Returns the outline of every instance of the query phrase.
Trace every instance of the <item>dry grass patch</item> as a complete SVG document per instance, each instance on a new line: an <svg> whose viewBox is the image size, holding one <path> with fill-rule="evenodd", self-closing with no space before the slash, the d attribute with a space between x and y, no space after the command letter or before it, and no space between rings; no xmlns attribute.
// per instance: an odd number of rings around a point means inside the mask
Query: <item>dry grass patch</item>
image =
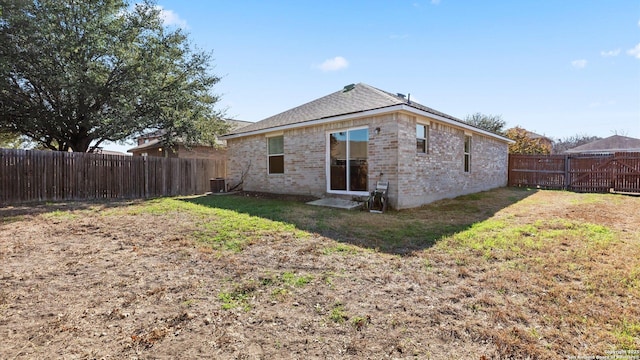
<svg viewBox="0 0 640 360"><path fill-rule="evenodd" d="M290 199L257 198L249 196L219 196L161 199L141 202L49 204L0 209L0 280L0 332L6 340L0 343L0 358L40 358L53 356L68 358L293 358L390 358L553 359L576 355L606 355L608 351L640 348L640 231L640 198L512 189L500 189L437 202L417 209L375 214L312 207Z"/></svg>
<svg viewBox="0 0 640 360"><path fill-rule="evenodd" d="M540 192L514 206L505 208L494 216L446 239L438 245L439 250L445 251L458 259L456 263L473 264L480 275L473 285L482 289L482 294L470 306L488 317L492 326L477 330L497 345L499 355L506 357L519 352L534 358L552 358L558 355L604 355L610 350L639 348L640 343L635 320L640 317L640 292L637 286L637 266L640 255L640 233L637 228L632 230L625 226L629 216L637 216L638 199L608 195L578 194L559 192ZM592 215L592 204L597 204L607 216L601 219Z"/></svg>

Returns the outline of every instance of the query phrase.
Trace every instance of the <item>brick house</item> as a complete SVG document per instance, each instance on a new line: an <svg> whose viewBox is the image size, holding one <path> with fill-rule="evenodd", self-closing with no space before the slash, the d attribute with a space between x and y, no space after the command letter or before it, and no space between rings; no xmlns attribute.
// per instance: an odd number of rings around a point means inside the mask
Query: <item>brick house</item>
<svg viewBox="0 0 640 360"><path fill-rule="evenodd" d="M396 209L416 207L433 201L500 187L507 185L508 145L512 140L467 124L458 119L414 102L402 95L389 93L365 84L347 85L339 91L231 132L222 137L228 142L227 183L232 186L241 182L244 190L267 192L350 198L368 195L378 180L389 180L389 204Z"/></svg>
<svg viewBox="0 0 640 360"><path fill-rule="evenodd" d="M164 133L161 129L153 132L146 134L136 138L137 146L126 151L135 156L168 157L173 158L205 158L217 160L226 160L226 142L221 141L217 147L206 145L196 145L188 148L183 144L178 141L173 148L168 148L163 145L161 140ZM226 119L232 129L238 129L252 123L246 121Z"/></svg>

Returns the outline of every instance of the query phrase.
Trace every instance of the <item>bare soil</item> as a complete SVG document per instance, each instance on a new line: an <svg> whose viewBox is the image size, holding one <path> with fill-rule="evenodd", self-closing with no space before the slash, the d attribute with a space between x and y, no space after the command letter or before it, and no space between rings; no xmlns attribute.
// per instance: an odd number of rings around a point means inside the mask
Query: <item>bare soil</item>
<svg viewBox="0 0 640 360"><path fill-rule="evenodd" d="M495 295L487 289L519 283L523 287L527 279L506 279L508 285L498 284L493 270L498 264L483 265L468 261L464 264L447 252L431 248L427 254L404 256L365 249L345 250L337 241L314 233L307 237L264 237L237 253L221 253L199 245L192 237L201 219L185 211L160 214L127 211L142 205L136 202L109 203L69 203L0 208L0 359L64 358L95 359L207 358L226 359L344 359L419 358L448 359L547 358L593 353L587 343L582 350L559 334L563 354L537 349L535 344L509 343L510 338L488 330L521 331L500 322L513 314L477 311L474 304L497 308ZM539 192L531 197L538 199L545 217L558 217L602 223L632 235L640 221L640 210L624 210L614 203L569 208L551 205L557 192ZM516 315L529 300L515 289L504 297L508 310L510 303ZM220 293L233 293L243 306L223 310ZM309 277L309 284L291 285L282 281L286 273ZM523 212L514 215L517 221L534 221L542 216ZM622 299L624 306L638 303Z"/></svg>

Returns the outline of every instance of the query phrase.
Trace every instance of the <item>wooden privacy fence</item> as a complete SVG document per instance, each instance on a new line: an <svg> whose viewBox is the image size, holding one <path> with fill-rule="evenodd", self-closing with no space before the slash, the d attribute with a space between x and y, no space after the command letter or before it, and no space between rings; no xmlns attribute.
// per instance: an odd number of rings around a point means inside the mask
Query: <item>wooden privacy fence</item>
<svg viewBox="0 0 640 360"><path fill-rule="evenodd" d="M640 193L640 152L620 152L613 154L537 155L509 155L509 165L508 180L509 186L537 187L551 189L562 189L580 192L589 192L600 193L609 192Z"/></svg>
<svg viewBox="0 0 640 360"><path fill-rule="evenodd" d="M0 204L17 203L31 201L104 199L123 198L142 198L166 196L201 194L210 190L210 178L225 177L226 165L224 160L146 157L26 150L0 149Z"/></svg>

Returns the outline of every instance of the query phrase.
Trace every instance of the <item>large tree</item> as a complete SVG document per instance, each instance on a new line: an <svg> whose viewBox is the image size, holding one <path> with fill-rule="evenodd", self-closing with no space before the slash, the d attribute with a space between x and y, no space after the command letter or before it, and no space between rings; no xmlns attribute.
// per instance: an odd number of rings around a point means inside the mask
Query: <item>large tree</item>
<svg viewBox="0 0 640 360"><path fill-rule="evenodd" d="M504 132L504 128L507 122L503 120L501 115L483 114L478 112L466 116L464 121L471 125L494 133L502 135Z"/></svg>
<svg viewBox="0 0 640 360"><path fill-rule="evenodd" d="M19 134L3 132L0 132L0 148L4 148L17 149L23 148L24 144L24 139Z"/></svg>
<svg viewBox="0 0 640 360"><path fill-rule="evenodd" d="M196 50L181 29L164 27L159 8L150 0L131 5L125 0L0 0L0 131L22 134L33 141L53 150L93 151L105 141L122 141L149 130L164 129L166 143L170 146L177 137L186 144L213 142L216 134L225 130L225 124L214 107L219 98L210 91L220 78L210 73L212 54Z"/></svg>

